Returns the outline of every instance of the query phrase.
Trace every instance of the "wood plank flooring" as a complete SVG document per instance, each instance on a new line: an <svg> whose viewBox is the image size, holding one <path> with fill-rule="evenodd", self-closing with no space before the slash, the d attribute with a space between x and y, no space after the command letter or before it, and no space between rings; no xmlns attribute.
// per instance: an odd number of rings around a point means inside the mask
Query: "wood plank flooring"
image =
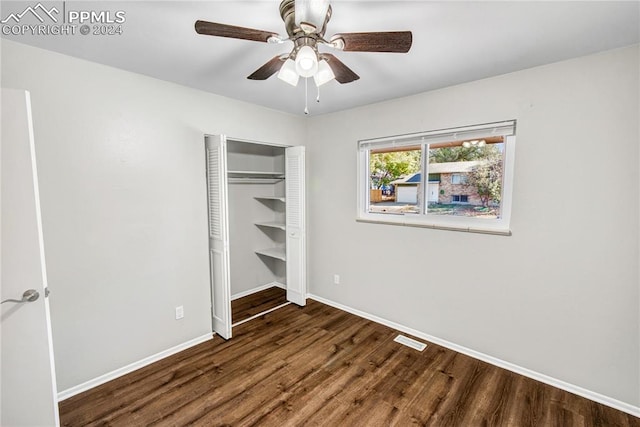
<svg viewBox="0 0 640 427"><path fill-rule="evenodd" d="M255 315L276 307L287 302L286 297L286 290L278 287L273 287L232 301L232 322L233 324L249 318Z"/></svg>
<svg viewBox="0 0 640 427"><path fill-rule="evenodd" d="M638 418L430 343L423 353L394 342L397 331L311 300L305 308L290 305L240 325L233 330L234 338L226 342L218 337L81 394L60 402L61 424L65 426L424 426L640 426Z"/></svg>

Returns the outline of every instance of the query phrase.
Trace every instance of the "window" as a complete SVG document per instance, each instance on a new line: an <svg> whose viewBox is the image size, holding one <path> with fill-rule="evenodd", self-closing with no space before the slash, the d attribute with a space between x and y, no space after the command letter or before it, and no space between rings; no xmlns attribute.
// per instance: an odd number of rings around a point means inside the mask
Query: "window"
<svg viewBox="0 0 640 427"><path fill-rule="evenodd" d="M419 213L417 188L420 182L421 156L422 152L421 145L404 147L400 149L386 148L371 151L369 155L369 183L370 191L369 195L370 205L369 212L382 213Z"/></svg>
<svg viewBox="0 0 640 427"><path fill-rule="evenodd" d="M509 234L513 167L513 159L515 151L515 121L502 122L378 139L359 141L359 154L358 175L359 179L358 220L363 221L505 234Z"/></svg>
<svg viewBox="0 0 640 427"><path fill-rule="evenodd" d="M468 195L452 195L452 203L468 203Z"/></svg>
<svg viewBox="0 0 640 427"><path fill-rule="evenodd" d="M466 184L467 184L468 180L468 175L466 174L455 174L455 173L451 175L451 183L455 185Z"/></svg>

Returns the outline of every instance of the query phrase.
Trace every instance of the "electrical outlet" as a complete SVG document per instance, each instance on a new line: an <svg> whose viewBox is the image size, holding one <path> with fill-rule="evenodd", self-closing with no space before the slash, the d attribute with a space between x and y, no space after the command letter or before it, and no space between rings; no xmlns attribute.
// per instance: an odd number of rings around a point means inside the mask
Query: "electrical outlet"
<svg viewBox="0 0 640 427"><path fill-rule="evenodd" d="M338 285L339 283L340 285L340 276L338 274L334 274L334 279L333 277L334 284Z"/></svg>
<svg viewBox="0 0 640 427"><path fill-rule="evenodd" d="M183 306L179 306L175 308L175 319L178 320L183 318L184 316L184 310Z"/></svg>

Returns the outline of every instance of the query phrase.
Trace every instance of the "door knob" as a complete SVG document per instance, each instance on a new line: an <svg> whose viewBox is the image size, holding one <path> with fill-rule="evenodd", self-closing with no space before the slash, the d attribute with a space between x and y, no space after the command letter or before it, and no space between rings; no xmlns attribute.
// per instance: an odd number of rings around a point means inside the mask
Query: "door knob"
<svg viewBox="0 0 640 427"><path fill-rule="evenodd" d="M22 298L21 300L11 299L7 299L0 302L0 304L3 304L7 302L19 303L32 302L36 301L39 297L39 292L33 289L28 289L23 293Z"/></svg>

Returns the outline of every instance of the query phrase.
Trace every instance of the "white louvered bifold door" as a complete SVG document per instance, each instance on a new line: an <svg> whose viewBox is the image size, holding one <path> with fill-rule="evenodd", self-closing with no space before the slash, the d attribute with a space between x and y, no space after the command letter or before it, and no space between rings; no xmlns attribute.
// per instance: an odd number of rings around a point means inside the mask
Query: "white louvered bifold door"
<svg viewBox="0 0 640 427"><path fill-rule="evenodd" d="M231 338L230 266L229 261L229 241L226 152L226 139L222 136L206 136L206 157L208 198L209 232L210 273L212 302L212 316L213 330L225 339Z"/></svg>
<svg viewBox="0 0 640 427"><path fill-rule="evenodd" d="M304 147L288 147L286 151L285 175L286 179L286 252L287 300L303 307L306 303L306 236L305 213L305 152Z"/></svg>

